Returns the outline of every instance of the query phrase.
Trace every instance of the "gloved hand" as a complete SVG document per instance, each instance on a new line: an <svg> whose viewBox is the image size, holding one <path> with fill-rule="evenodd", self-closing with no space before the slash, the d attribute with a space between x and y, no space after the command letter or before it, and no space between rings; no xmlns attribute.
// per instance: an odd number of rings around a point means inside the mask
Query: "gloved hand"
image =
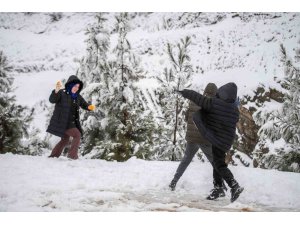
<svg viewBox="0 0 300 225"><path fill-rule="evenodd" d="M55 91L55 93L58 93L61 88L62 90L62 83L59 79L59 81L57 81Z"/></svg>
<svg viewBox="0 0 300 225"><path fill-rule="evenodd" d="M89 105L88 108L90 111L94 111L95 109L95 105Z"/></svg>

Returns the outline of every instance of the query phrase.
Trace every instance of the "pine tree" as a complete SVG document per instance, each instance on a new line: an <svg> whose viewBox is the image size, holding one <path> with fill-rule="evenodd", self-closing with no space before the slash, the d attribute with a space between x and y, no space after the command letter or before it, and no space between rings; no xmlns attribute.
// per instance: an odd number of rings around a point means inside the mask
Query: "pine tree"
<svg viewBox="0 0 300 225"><path fill-rule="evenodd" d="M104 139L104 134L100 122L103 117L103 113L100 109L102 108L101 102L103 86L105 82L107 73L107 53L109 49L109 45L110 41L109 32L105 27L105 23L107 20L102 12L95 15L95 22L88 27L85 33L87 36L86 45L87 43L86 56L80 60L80 66L76 74L84 83L85 87L81 93L85 99L92 99L92 103L97 107L95 112L82 111L81 118L83 122L82 126L84 131L84 137L82 145L81 152L84 155L89 153L97 144Z"/></svg>
<svg viewBox="0 0 300 225"><path fill-rule="evenodd" d="M116 17L117 23L116 25L118 33L118 43L114 51L116 55L117 70L116 73L117 78L116 80L118 84L115 90L114 110L110 110L116 114L114 121L118 123L116 127L114 140L119 144L117 144L113 154L114 159L120 161L127 160L130 156L135 155L141 158L146 158L151 147L152 137L152 132L154 128L154 123L152 113L149 109L145 109L139 97L139 92L136 84L138 80L144 77L144 72L139 65L139 59L131 52L131 46L126 36L129 30L128 15L127 13L122 13Z"/></svg>
<svg viewBox="0 0 300 225"><path fill-rule="evenodd" d="M173 91L189 87L191 85L190 81L192 73L192 67L188 53L188 48L191 43L191 38L187 37L176 44L176 52L173 51L175 47L168 43L167 48L167 52L172 66L170 69L166 68L165 69L162 77L157 78L160 84L159 95L160 104L164 115L161 122L162 128L161 150L157 153L156 157L166 160L179 160L183 155L185 147L185 137L186 127L185 114L188 104L188 100L183 99Z"/></svg>
<svg viewBox="0 0 300 225"><path fill-rule="evenodd" d="M10 66L6 57L2 51L0 51L0 153L12 152L13 153L22 153L21 138L28 136L28 132L29 124L32 119L33 110L29 111L28 108L16 104L15 96L12 93L12 89L13 79L11 73L13 68Z"/></svg>
<svg viewBox="0 0 300 225"><path fill-rule="evenodd" d="M105 27L105 22L108 20L105 18L103 13L97 13L95 17L96 22L88 27L85 33L88 37L86 41L87 45L86 51L87 51L86 57L83 57L80 62L80 66L78 72L77 70L77 75L83 80L84 84L89 84L94 82L99 83L103 79L105 68L104 69L107 59L107 52L109 49L109 45L110 41L109 32Z"/></svg>
<svg viewBox="0 0 300 225"><path fill-rule="evenodd" d="M85 92L90 93L89 89L93 89L98 93L99 107L103 113L103 117L99 119L97 124L99 133L94 133L93 139L95 136L102 137L102 140L98 139L97 143L93 143L90 153L88 154L94 158L101 158L111 160L124 161L134 155L140 158L148 158L148 153L151 149L153 132L155 125L153 121L153 117L151 111L143 107L136 83L140 78L144 77L144 72L139 65L139 59L132 53L130 44L126 37L129 28L128 21L128 13L121 13L116 18L116 28L118 35L118 42L116 47L112 53L116 55L116 59L112 61L106 61L103 65L103 79L100 80L99 84L94 86L88 85ZM89 120L85 123L95 124L96 120ZM91 130L96 130L92 126Z"/></svg>
<svg viewBox="0 0 300 225"><path fill-rule="evenodd" d="M283 103L280 109L262 115L261 113L256 116L257 121L262 126L259 132L260 136L265 139L273 142L282 139L286 142L286 146L275 149L275 152L264 154L258 149L256 149L255 153L261 166L268 168L275 168L281 170L300 172L300 113L300 72L299 68L295 67L291 60L287 55L286 50L282 44L281 47L282 61L284 65L284 71L285 75L284 79L281 83L282 87L286 90Z"/></svg>

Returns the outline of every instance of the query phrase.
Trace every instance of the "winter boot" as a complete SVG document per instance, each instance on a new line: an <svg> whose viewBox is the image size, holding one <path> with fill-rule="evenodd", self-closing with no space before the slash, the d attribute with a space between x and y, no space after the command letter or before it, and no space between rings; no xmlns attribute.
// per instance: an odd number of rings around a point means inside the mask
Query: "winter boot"
<svg viewBox="0 0 300 225"><path fill-rule="evenodd" d="M173 179L170 184L169 187L171 191L174 191L176 187L177 181L174 179Z"/></svg>
<svg viewBox="0 0 300 225"><path fill-rule="evenodd" d="M234 202L239 196L242 192L243 192L244 188L239 186L239 185L236 181L235 183L232 187L231 190L231 202Z"/></svg>
<svg viewBox="0 0 300 225"><path fill-rule="evenodd" d="M220 197L224 197L225 195L225 193L223 187L221 187L215 186L211 191L210 195L205 199L210 200L214 200Z"/></svg>
<svg viewBox="0 0 300 225"><path fill-rule="evenodd" d="M222 187L224 191L228 192L226 191L228 190L225 184L224 180L222 180L222 185L219 184L221 183L216 182L216 180L213 181L214 188Z"/></svg>

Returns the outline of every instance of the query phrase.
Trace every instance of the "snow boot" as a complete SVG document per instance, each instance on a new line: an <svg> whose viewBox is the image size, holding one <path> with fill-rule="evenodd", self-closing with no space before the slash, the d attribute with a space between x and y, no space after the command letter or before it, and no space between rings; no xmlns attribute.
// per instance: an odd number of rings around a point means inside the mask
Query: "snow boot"
<svg viewBox="0 0 300 225"><path fill-rule="evenodd" d="M176 187L177 181L173 179L170 184L169 187L171 191L174 191Z"/></svg>
<svg viewBox="0 0 300 225"><path fill-rule="evenodd" d="M243 191L244 189L242 186L241 188L237 182L231 189L231 202L234 202L239 196Z"/></svg>
<svg viewBox="0 0 300 225"><path fill-rule="evenodd" d="M228 189L227 188L225 184L224 180L222 180L222 185L219 184L221 183L219 183L215 180L213 180L214 189L215 188L217 188L222 187L223 189L223 190L227 192Z"/></svg>
<svg viewBox="0 0 300 225"><path fill-rule="evenodd" d="M223 187L214 187L211 191L210 195L205 199L210 200L214 200L220 197L224 197L225 195L225 193Z"/></svg>

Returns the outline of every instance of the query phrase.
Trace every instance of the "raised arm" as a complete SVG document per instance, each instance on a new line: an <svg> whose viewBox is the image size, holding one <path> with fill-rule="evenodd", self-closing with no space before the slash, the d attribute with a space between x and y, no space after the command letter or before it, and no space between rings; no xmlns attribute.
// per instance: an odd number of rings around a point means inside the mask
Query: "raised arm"
<svg viewBox="0 0 300 225"><path fill-rule="evenodd" d="M62 90L61 90L56 93L55 90L56 89L54 89L51 94L49 98L50 103L55 104L59 102L61 98L61 94Z"/></svg>
<svg viewBox="0 0 300 225"><path fill-rule="evenodd" d="M192 90L185 89L182 91L178 91L183 97L188 99L192 101L203 109L203 110L210 111L210 110L212 106L212 98L209 98L202 95L197 92Z"/></svg>
<svg viewBox="0 0 300 225"><path fill-rule="evenodd" d="M59 102L61 98L62 87L62 83L60 80L56 82L56 86L54 90L52 92L49 98L50 103L53 103L54 104Z"/></svg>

